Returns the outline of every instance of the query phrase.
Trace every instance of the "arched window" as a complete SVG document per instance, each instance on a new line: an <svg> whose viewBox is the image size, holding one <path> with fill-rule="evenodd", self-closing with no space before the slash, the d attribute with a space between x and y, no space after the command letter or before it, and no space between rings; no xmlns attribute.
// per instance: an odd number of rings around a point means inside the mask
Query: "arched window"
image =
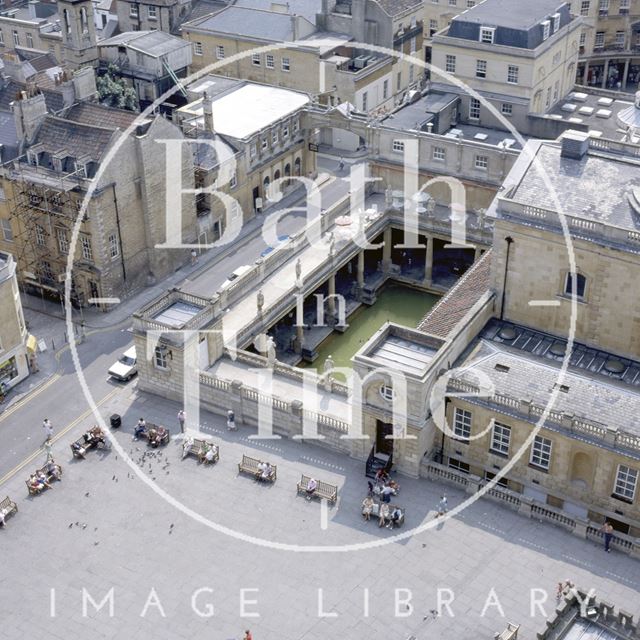
<svg viewBox="0 0 640 640"><path fill-rule="evenodd" d="M82 34L87 34L88 32L88 26L87 13L86 8L82 7L80 10L80 14L81 28Z"/></svg>
<svg viewBox="0 0 640 640"><path fill-rule="evenodd" d="M574 294L581 299L585 298L586 286L586 277L579 273L572 274L567 272L565 280L565 289L564 287L565 294L570 296Z"/></svg>
<svg viewBox="0 0 640 640"><path fill-rule="evenodd" d="M301 160L298 156L295 160L294 165L294 172L295 176L301 176Z"/></svg>
<svg viewBox="0 0 640 640"><path fill-rule="evenodd" d="M274 181L280 179L281 175L280 170L276 170L274 174Z"/></svg>
<svg viewBox="0 0 640 640"><path fill-rule="evenodd" d="M69 11L65 8L63 12L65 30L66 30L67 35L71 33L71 27L69 15Z"/></svg>

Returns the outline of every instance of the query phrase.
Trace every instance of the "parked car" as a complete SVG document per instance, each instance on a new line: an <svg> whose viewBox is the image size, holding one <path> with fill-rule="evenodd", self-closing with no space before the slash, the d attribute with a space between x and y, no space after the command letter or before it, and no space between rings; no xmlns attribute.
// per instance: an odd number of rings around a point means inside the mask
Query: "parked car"
<svg viewBox="0 0 640 640"><path fill-rule="evenodd" d="M226 280L221 285L218 290L222 291L228 287L237 279L253 268L249 265L244 265L234 270Z"/></svg>
<svg viewBox="0 0 640 640"><path fill-rule="evenodd" d="M282 246L290 239L290 235L282 235L277 237L277 242L274 246L270 246L265 249L261 252L260 257L265 257Z"/></svg>
<svg viewBox="0 0 640 640"><path fill-rule="evenodd" d="M135 346L125 351L118 361L109 369L108 374L114 378L125 382L128 381L137 374L137 366L136 349Z"/></svg>

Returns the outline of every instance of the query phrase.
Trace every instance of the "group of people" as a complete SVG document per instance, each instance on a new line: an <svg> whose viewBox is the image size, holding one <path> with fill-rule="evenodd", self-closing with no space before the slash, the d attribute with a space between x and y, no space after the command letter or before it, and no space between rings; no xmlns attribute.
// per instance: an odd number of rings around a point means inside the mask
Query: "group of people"
<svg viewBox="0 0 640 640"><path fill-rule="evenodd" d="M384 502L377 505L372 496L368 495L362 502L362 513L365 520L369 521L374 511L376 506L378 506L378 521L379 527L385 526L390 529L392 529L399 524L402 517L402 510L397 506L391 507L388 503Z"/></svg>
<svg viewBox="0 0 640 640"><path fill-rule="evenodd" d="M78 441L74 442L71 446L75 455L84 458L87 451L89 449L100 444L103 446L107 446L106 436L102 429L96 425L83 435L82 442Z"/></svg>
<svg viewBox="0 0 640 640"><path fill-rule="evenodd" d="M392 496L395 496L399 493L400 487L398 483L391 479L388 473L385 469L381 469L376 473L375 484L368 482L369 492L369 496L379 496L382 502L389 504Z"/></svg>
<svg viewBox="0 0 640 640"><path fill-rule="evenodd" d="M46 473L42 470L38 470L29 476L28 483L30 491L40 492L45 488L52 488L52 485L48 481L48 476L52 476L57 480L59 480L61 476L60 470L51 457L49 458L45 466ZM2 520L4 525L4 515Z"/></svg>
<svg viewBox="0 0 640 640"><path fill-rule="evenodd" d="M271 476L273 472L273 466L268 462L260 462L258 465L258 470L255 476L257 480L270 480Z"/></svg>

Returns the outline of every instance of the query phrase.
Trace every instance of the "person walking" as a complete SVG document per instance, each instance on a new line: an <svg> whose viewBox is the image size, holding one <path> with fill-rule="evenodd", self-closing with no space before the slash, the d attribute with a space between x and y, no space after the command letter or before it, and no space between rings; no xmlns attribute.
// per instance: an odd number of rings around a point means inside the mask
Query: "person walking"
<svg viewBox="0 0 640 640"><path fill-rule="evenodd" d="M185 411L182 409L178 412L177 417L180 427L181 434L185 432L185 425L186 415Z"/></svg>
<svg viewBox="0 0 640 640"><path fill-rule="evenodd" d="M45 443L49 442L52 439L53 435L53 428L51 423L49 419L45 418L43 422L43 428L45 432Z"/></svg>
<svg viewBox="0 0 640 640"><path fill-rule="evenodd" d="M604 546L605 552L610 553L611 550L610 547L611 540L613 539L613 531L614 531L613 527L609 521L605 521L605 522L600 530L604 535Z"/></svg>
<svg viewBox="0 0 640 640"><path fill-rule="evenodd" d="M447 499L445 495L442 495L440 501L438 505L438 512L436 516L437 518L444 515L448 510L448 503Z"/></svg>
<svg viewBox="0 0 640 640"><path fill-rule="evenodd" d="M339 171L341 171L343 170L345 165L344 160L342 157L340 157L338 165L339 169Z"/></svg>
<svg viewBox="0 0 640 640"><path fill-rule="evenodd" d="M192 249L190 253L191 257L191 264L192 266L196 264L198 260L198 258L197 253L195 249Z"/></svg>
<svg viewBox="0 0 640 640"><path fill-rule="evenodd" d="M243 640L253 640L252 637L250 630L246 630L244 636L243 635Z"/></svg>
<svg viewBox="0 0 640 640"><path fill-rule="evenodd" d="M235 415L233 411L232 410L228 410L227 415L227 429L230 430L235 430L236 428L235 419Z"/></svg>

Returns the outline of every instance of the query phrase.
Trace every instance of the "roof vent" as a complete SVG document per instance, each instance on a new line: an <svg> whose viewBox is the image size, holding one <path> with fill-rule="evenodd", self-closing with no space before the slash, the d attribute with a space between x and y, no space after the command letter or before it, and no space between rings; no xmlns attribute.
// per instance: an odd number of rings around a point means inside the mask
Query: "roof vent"
<svg viewBox="0 0 640 640"><path fill-rule="evenodd" d="M511 327L506 326L500 329L498 333L499 337L505 340L509 341L514 340L517 336L517 332Z"/></svg>
<svg viewBox="0 0 640 640"><path fill-rule="evenodd" d="M494 368L496 371L503 372L509 372L510 368L509 366L498 363L496 363Z"/></svg>
<svg viewBox="0 0 640 640"><path fill-rule="evenodd" d="M561 156L564 157L579 160L583 158L587 154L589 147L589 133L572 130L568 130L562 135L561 142Z"/></svg>
<svg viewBox="0 0 640 640"><path fill-rule="evenodd" d="M616 374L620 374L624 372L626 368L623 362L615 358L609 358L604 365L605 370L611 373Z"/></svg>

